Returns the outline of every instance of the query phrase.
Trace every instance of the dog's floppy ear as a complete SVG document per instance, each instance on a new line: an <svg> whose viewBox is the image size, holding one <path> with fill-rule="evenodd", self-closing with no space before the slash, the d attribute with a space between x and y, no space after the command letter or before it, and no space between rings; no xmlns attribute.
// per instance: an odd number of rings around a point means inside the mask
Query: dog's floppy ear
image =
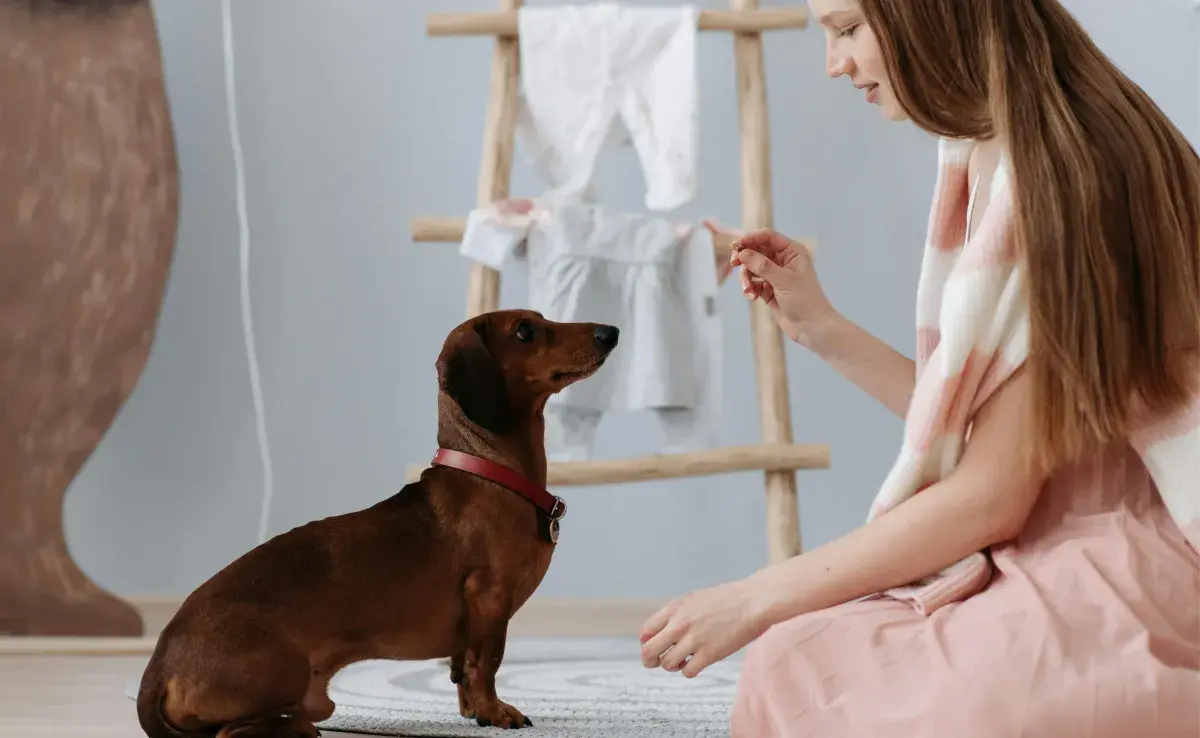
<svg viewBox="0 0 1200 738"><path fill-rule="evenodd" d="M437 363L439 387L455 401L469 420L491 432L500 435L508 433L515 425L515 414L509 395L508 385L500 365L489 351L478 328L463 332L446 347Z"/></svg>

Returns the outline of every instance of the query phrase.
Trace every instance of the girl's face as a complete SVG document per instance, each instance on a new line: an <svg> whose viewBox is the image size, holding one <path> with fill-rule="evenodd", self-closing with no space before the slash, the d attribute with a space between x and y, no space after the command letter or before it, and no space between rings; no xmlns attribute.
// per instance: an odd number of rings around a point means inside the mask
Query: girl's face
<svg viewBox="0 0 1200 738"><path fill-rule="evenodd" d="M826 36L826 56L827 72L833 77L847 75L854 86L862 91L867 102L879 106L885 117L894 121L904 120L908 117L896 99L889 81L881 51L874 33L867 23L857 0L807 0L810 11L819 22Z"/></svg>

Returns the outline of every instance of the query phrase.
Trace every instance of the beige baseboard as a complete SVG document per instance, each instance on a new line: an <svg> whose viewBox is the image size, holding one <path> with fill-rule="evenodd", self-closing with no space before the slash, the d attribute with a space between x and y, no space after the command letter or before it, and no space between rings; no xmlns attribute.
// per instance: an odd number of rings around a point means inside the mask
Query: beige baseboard
<svg viewBox="0 0 1200 738"><path fill-rule="evenodd" d="M666 602L656 599L620 598L564 598L535 596L528 601L514 617L509 628L509 636L578 637L610 636L635 637L642 623ZM125 599L142 613L146 636L141 638L33 637L0 637L0 655L60 654L65 655L147 655L153 650L158 634L174 614L183 600L183 596L134 596Z"/></svg>

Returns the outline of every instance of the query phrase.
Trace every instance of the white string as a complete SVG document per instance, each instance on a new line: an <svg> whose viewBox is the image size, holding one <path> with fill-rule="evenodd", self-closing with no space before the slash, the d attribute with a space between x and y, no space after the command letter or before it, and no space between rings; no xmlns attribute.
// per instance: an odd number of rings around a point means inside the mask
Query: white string
<svg viewBox="0 0 1200 738"><path fill-rule="evenodd" d="M242 319L256 424L264 481L257 541L261 544L267 537L269 515L273 494L273 474L252 321L249 285L249 234L243 152L239 133L234 70L234 52L230 0L222 0L222 15L227 113L235 171L236 196L239 230L240 267Z"/></svg>

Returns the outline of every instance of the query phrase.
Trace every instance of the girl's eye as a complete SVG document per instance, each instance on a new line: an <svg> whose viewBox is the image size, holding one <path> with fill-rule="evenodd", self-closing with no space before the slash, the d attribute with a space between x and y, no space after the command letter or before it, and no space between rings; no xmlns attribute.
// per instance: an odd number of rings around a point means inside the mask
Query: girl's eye
<svg viewBox="0 0 1200 738"><path fill-rule="evenodd" d="M533 339L534 335L534 331L532 326L528 322L522 321L518 326L516 330L516 338L521 342L527 342Z"/></svg>
<svg viewBox="0 0 1200 738"><path fill-rule="evenodd" d="M854 24L839 32L839 37L847 37L852 36L858 27L858 24Z"/></svg>

